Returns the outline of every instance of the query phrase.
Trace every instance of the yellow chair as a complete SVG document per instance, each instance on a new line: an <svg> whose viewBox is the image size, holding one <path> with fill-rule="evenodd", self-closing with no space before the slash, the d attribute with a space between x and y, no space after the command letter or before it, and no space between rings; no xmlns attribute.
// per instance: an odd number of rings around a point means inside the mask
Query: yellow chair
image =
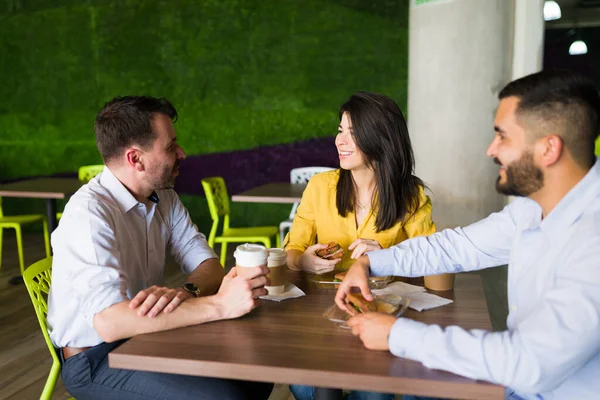
<svg viewBox="0 0 600 400"><path fill-rule="evenodd" d="M57 352L52 343L49 336L47 326L46 319L48 308L46 299L50 289L51 279L52 257L48 257L33 264L25 270L23 275L25 284L30 297L45 340L52 357L53 363L48 377L42 393L40 397L41 400L50 400L52 396L61 368L61 364L58 357Z"/></svg>
<svg viewBox="0 0 600 400"><path fill-rule="evenodd" d="M271 248L271 239L274 235L276 239L276 247L280 247L279 230L277 226L269 226L238 228L230 228L230 211L229 198L224 180L220 177L211 177L202 179L202 184L208 203L211 216L213 222L208 240L209 245L214 248L214 243L221 243L220 263L225 267L228 243L251 242L259 242L264 244L267 248ZM224 217L223 228L223 232L221 236L216 236L219 223L220 217Z"/></svg>
<svg viewBox="0 0 600 400"><path fill-rule="evenodd" d="M46 256L50 257L50 241L46 216L40 214L26 215L4 216L2 209L2 198L0 198L0 268L1 264L3 231L5 229L14 229L16 234L17 246L19 263L21 275L25 269L21 226L42 221L43 226L44 240L46 252Z"/></svg>
<svg viewBox="0 0 600 400"><path fill-rule="evenodd" d="M98 165L93 165L83 166L79 168L78 173L78 178L80 182L84 184L87 183L97 175L102 172L105 165L102 164ZM57 214L57 220L62 217L62 212Z"/></svg>

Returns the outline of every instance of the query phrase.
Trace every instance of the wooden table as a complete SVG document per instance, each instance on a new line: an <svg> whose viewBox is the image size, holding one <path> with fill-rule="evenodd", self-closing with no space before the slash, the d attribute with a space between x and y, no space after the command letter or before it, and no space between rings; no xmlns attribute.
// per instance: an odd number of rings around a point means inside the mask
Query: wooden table
<svg viewBox="0 0 600 400"><path fill-rule="evenodd" d="M322 313L333 304L334 290L319 289L299 273L290 273L290 279L306 292L307 296L278 303L267 301L248 315L236 320L222 321L151 334L136 336L109 354L109 367L180 374L304 385L420 395L446 398L487 399L504 399L504 390L501 386L460 377L450 373L427 369L419 363L396 357L387 352L367 351L358 338L336 324L322 317ZM444 292L443 296L454 298L453 304L420 313L410 310L404 315L415 320L443 325L459 325L468 329L491 329L488 313L479 275L464 274L457 276L455 292Z"/></svg>
<svg viewBox="0 0 600 400"><path fill-rule="evenodd" d="M276 182L278 183L268 183L233 196L232 197L232 202L244 202L267 203L296 203L301 201L302 194L306 187L306 184L299 184Z"/></svg>
<svg viewBox="0 0 600 400"><path fill-rule="evenodd" d="M77 178L39 178L0 185L0 197L31 198L36 198L45 199L49 231L51 234L57 225L56 210L56 199L63 199L73 194L83 185Z"/></svg>

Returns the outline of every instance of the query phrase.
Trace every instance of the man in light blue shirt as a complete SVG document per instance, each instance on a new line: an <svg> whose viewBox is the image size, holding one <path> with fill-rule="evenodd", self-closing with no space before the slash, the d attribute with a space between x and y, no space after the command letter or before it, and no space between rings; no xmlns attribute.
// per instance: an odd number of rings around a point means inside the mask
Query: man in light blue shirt
<svg viewBox="0 0 600 400"><path fill-rule="evenodd" d="M368 349L390 350L393 354L421 362L427 367L444 370L475 379L490 381L508 387L506 397L528 399L597 399L600 395L600 162L594 157L594 142L599 132L600 98L593 82L578 74L566 71L545 71L513 81L502 90L494 128L497 134L486 153L501 167L496 187L500 193L519 197L501 211L467 227L445 230L430 236L411 239L389 249L371 252L361 258L351 267L335 298L339 308L346 309L345 297L352 287L359 287L366 298L372 298L367 282L368 275L418 276L478 270L509 263L508 296L510 311L507 322L508 330L502 332L468 331L456 326L443 328L403 318L398 319L375 313L361 314L350 319L349 324Z"/></svg>
<svg viewBox="0 0 600 400"><path fill-rule="evenodd" d="M239 399L267 399L273 384L118 369L108 367L108 353L132 336L243 316L258 305L256 298L267 293L266 288L268 268L259 266L246 278L238 275L235 268L226 276L215 254L195 225L173 188L185 153L179 145L173 123L177 118L177 110L168 100L144 96L125 96L110 100L97 115L94 127L97 145L105 165L103 172L78 190L68 202L58 227L52 234L53 264L47 316L50 337L62 361L61 375L65 387L76 399L130 399L175 400L216 398ZM169 251L188 277L180 288L161 287L166 258Z"/></svg>

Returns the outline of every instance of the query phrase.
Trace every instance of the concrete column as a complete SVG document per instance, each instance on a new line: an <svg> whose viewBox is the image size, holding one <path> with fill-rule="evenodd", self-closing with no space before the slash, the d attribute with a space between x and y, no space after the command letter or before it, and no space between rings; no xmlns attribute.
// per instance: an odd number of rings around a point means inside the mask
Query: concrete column
<svg viewBox="0 0 600 400"><path fill-rule="evenodd" d="M541 70L543 62L544 34L545 22L544 23L543 12L544 0L515 0L515 16L513 46L513 55L511 79L514 80Z"/></svg>
<svg viewBox="0 0 600 400"><path fill-rule="evenodd" d="M513 0L450 0L419 5L414 1L410 1L409 45L408 123L416 158L416 174L425 181L431 190L435 221L440 229L465 225L476 221L503 207L505 199L494 190L499 168L484 154L494 135L493 121L497 104L497 93L511 79L515 4Z"/></svg>

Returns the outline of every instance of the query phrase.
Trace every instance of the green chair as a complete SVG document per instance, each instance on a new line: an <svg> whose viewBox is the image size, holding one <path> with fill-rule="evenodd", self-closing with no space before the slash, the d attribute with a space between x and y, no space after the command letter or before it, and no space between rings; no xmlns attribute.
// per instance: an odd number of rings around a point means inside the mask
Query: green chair
<svg viewBox="0 0 600 400"><path fill-rule="evenodd" d="M248 228L230 228L230 211L229 198L224 180L220 177L211 177L202 179L202 184L208 203L211 216L213 222L208 240L209 245L214 248L214 243L221 243L220 263L225 267L228 243L251 242L259 242L263 244L268 248L271 248L271 239L274 235L276 239L276 247L280 247L279 228L275 226L247 227ZM217 230L221 217L223 217L223 232L221 236L217 236Z"/></svg>
<svg viewBox="0 0 600 400"><path fill-rule="evenodd" d="M50 257L50 241L46 216L40 214L26 215L4 216L2 209L2 198L0 198L0 268L1 266L3 230L6 229L14 229L16 234L17 246L20 270L22 275L25 268L21 226L42 221L43 226L44 240L46 252L46 256Z"/></svg>
<svg viewBox="0 0 600 400"><path fill-rule="evenodd" d="M25 270L23 275L25 284L30 297L45 340L51 355L53 361L51 369L42 393L40 397L41 400L50 400L52 396L61 368L61 364L54 346L49 337L46 320L48 308L46 299L50 289L51 279L52 257L48 257L33 264Z"/></svg>
<svg viewBox="0 0 600 400"><path fill-rule="evenodd" d="M87 183L93 178L100 173L101 173L104 168L104 167L103 163L99 165L93 165L83 166L79 168L78 173L78 179L83 183Z"/></svg>
<svg viewBox="0 0 600 400"><path fill-rule="evenodd" d="M93 178L97 175L102 172L105 165L101 164L99 165L93 165L83 166L79 168L78 173L78 180L84 184L89 182ZM57 213L57 220L62 217L62 212Z"/></svg>

